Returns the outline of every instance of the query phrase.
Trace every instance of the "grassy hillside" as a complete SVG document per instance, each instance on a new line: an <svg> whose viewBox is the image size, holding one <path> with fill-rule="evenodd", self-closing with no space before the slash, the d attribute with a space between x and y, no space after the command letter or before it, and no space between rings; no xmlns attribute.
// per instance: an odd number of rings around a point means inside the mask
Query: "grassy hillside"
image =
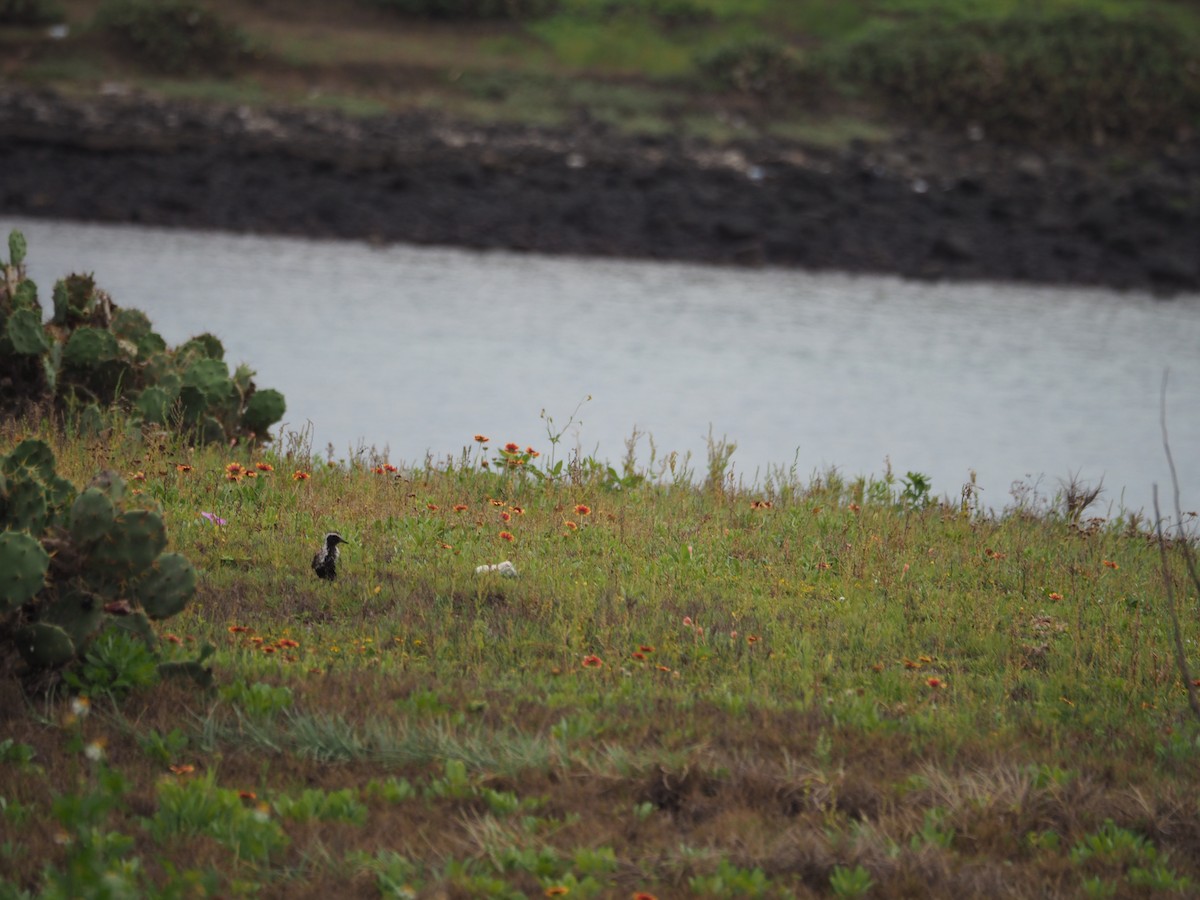
<svg viewBox="0 0 1200 900"><path fill-rule="evenodd" d="M1164 0L977 0L804 0L519 0L367 0L333 5L307 0L174 0L169 5L135 0L8 0L0 5L0 19L16 23L0 29L8 78L86 91L108 81L178 96L253 103L282 102L366 113L431 108L460 117L556 125L595 121L640 134L682 133L722 140L764 134L830 143L884 136L899 123L921 123L961 131L974 124L997 136L1160 139L1200 123L1200 14L1194 5ZM46 38L44 25L19 25L30 7L71 24L66 39ZM163 8L183 10L171 20L163 19Z"/></svg>
<svg viewBox="0 0 1200 900"><path fill-rule="evenodd" d="M1200 878L1196 756L1200 738L1175 661L1159 549L1138 517L1092 521L1077 501L1017 490L1006 511L984 511L969 487L938 504L921 476L852 481L829 472L804 481L783 474L752 492L725 479L726 447L699 464L674 457L607 464L567 453L549 434L464 437L465 450L441 462L398 467L372 453L341 462L315 459L299 434L256 456L194 448L153 432L68 439L50 432L62 473L78 484L109 466L162 506L172 543L202 570L198 599L160 631L167 654L189 659L211 642L216 685L209 693L181 680L156 685L136 642L97 641L70 697L23 700L15 679L1 681L4 741L0 741L1 896L138 896L451 896L1156 896L1189 893ZM1178 544L1168 554L1188 648L1195 648L1197 599ZM324 531L348 537L336 582L317 581L308 565ZM513 561L520 577L475 573L476 565ZM0 452L30 432L9 423L0 434ZM118 676L118 697L98 687Z"/></svg>

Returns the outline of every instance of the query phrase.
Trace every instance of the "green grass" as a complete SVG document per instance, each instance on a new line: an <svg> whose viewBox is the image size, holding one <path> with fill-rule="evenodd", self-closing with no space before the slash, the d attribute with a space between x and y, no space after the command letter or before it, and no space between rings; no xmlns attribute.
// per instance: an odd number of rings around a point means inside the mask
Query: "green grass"
<svg viewBox="0 0 1200 900"><path fill-rule="evenodd" d="M550 436L511 435L543 452L515 468L477 441L445 463L385 470L374 452L334 464L314 458L300 434L259 453L192 448L170 438L117 429L109 439L83 440L9 423L0 434L0 452L31 432L53 441L61 473L82 484L100 467L114 467L162 506L173 545L200 568L199 596L159 630L169 657L186 659L210 641L217 684L209 694L177 679L137 689L116 703L94 688L88 716L71 712L69 697L21 699L15 680L1 683L8 739L0 747L0 816L23 837L0 842L6 888L86 896L102 876L143 896L195 890L240 895L526 896L565 886L573 896L857 896L869 884L886 896L1012 891L1022 895L1191 891L1200 875L1200 849L1194 827L1199 732L1174 665L1158 549L1136 516L1104 521L1068 516L1061 498L1022 497L1004 512L932 500L921 478L852 479L821 472L804 481L778 471L754 489L728 481L721 446L706 461L567 458ZM337 582L318 582L308 565L323 532L333 528L348 537ZM1188 647L1200 636L1179 546L1170 554ZM508 558L520 577L476 576L475 566ZM225 465L235 459L259 473L230 482Z"/></svg>

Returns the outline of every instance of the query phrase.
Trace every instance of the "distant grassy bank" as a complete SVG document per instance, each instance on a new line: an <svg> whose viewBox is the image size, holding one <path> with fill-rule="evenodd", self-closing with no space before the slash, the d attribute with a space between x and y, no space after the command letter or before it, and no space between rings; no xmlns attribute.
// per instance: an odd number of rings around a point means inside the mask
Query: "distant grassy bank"
<svg viewBox="0 0 1200 900"><path fill-rule="evenodd" d="M163 896L202 891L230 896L695 896L1152 896L1189 893L1200 878L1196 756L1200 739L1174 659L1160 554L1143 519L1091 520L1076 496L1021 495L1003 512L981 510L969 487L938 503L923 477L776 479L751 492L725 478L726 454L715 446L696 484L675 458L607 463L568 453L549 435L464 435L464 452L438 465L398 465L372 454L334 463L315 458L299 434L251 456L121 427L93 439L9 423L0 430L0 452L32 432L53 442L60 472L79 485L107 466L161 506L172 544L202 570L197 600L160 630L167 653L190 658L205 641L215 645L213 691L155 679L129 644L97 643L92 670L121 673L127 696L23 700L15 679L0 682L5 737L0 743L1 896ZM1194 591L1178 544L1168 554L1188 649L1199 638ZM318 582L308 563L327 529L349 538L336 582ZM474 573L478 564L513 561L519 578Z"/></svg>
<svg viewBox="0 0 1200 900"><path fill-rule="evenodd" d="M93 90L101 82L118 82L170 95L239 102L331 106L362 114L430 108L468 119L562 125L588 119L640 134L681 133L717 139L767 135L831 144L882 137L898 126L927 126L1028 140L1163 140L1194 130L1200 119L1200 12L1194 5L1162 0L952 2L948 0L755 0L503 0L362 0L352 3L122 0L6 0L0 11L0 45L7 53L8 77L75 90ZM61 19L71 26L65 39L45 37L45 24Z"/></svg>

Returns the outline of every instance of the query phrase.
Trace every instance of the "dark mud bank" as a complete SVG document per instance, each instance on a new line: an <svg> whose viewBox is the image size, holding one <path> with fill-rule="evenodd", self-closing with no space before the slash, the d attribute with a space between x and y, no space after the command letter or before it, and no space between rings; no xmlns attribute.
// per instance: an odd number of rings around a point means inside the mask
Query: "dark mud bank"
<svg viewBox="0 0 1200 900"><path fill-rule="evenodd" d="M746 265L764 264L933 278L983 279L1150 289L1165 294L1200 291L1200 142L1134 155L1102 150L1029 149L927 134L833 153L770 140L719 148L670 138L633 139L590 125L567 131L461 125L432 116L408 115L362 120L328 112L213 107L126 96L81 100L11 89L0 91L0 214L253 232Z"/></svg>

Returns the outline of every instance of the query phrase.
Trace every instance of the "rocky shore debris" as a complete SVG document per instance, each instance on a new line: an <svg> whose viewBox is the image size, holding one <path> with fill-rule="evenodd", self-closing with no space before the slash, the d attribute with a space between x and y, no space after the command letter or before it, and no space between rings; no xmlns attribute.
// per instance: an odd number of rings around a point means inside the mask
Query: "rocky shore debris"
<svg viewBox="0 0 1200 900"><path fill-rule="evenodd" d="M111 85L97 96L83 98L17 88L0 89L0 210L7 214L483 248L896 274L916 278L987 279L1148 289L1163 293L1196 292L1200 282L1200 141L1153 150L1007 146L965 134L909 133L883 144L853 143L837 151L766 138L725 147L672 137L632 137L595 124L560 131L524 126L462 124L427 112L360 118L326 110L261 108L167 101Z"/></svg>

